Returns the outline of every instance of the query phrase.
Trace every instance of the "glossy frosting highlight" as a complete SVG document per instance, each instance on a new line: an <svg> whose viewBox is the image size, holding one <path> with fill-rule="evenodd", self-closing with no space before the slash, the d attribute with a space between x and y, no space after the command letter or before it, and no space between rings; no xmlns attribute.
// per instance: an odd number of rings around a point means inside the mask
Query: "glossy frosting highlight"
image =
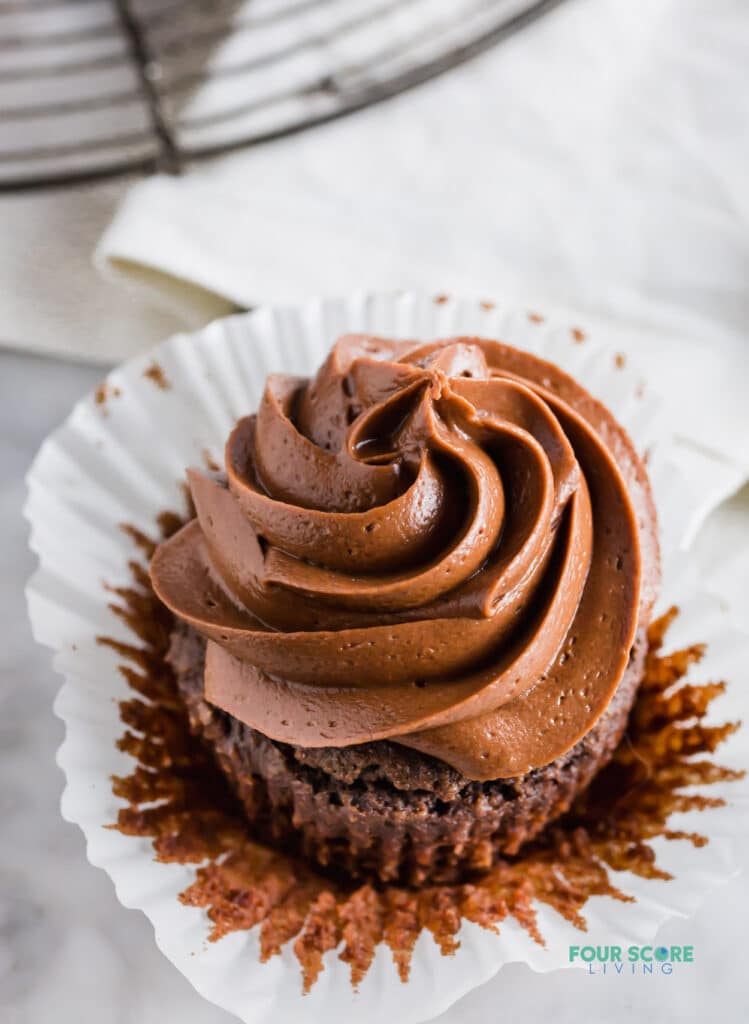
<svg viewBox="0 0 749 1024"><path fill-rule="evenodd" d="M157 550L150 569L155 590L168 607L207 638L205 698L273 739L307 747L338 746L387 739L442 759L473 780L511 777L548 763L574 745L601 716L624 672L636 630L651 608L656 581L641 565L658 565L654 515L645 471L624 431L604 408L557 368L497 342L468 338L419 344L361 336L340 338L314 380L271 375L257 414L240 420L226 445L226 474L189 471L197 517Z"/></svg>

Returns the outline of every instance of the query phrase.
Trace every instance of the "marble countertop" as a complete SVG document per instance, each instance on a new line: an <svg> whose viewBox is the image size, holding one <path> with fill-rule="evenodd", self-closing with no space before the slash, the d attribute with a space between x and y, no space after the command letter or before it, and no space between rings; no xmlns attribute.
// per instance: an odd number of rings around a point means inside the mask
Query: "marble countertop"
<svg viewBox="0 0 749 1024"><path fill-rule="evenodd" d="M2 352L0 358L0 528L3 552L0 595L3 642L0 653L0 1019L6 1024L228 1024L233 1018L203 1001L155 947L151 927L143 915L118 905L110 879L87 863L82 833L62 820L58 808L63 779L54 759L63 729L51 712L59 681L52 670L48 652L34 646L27 621L22 589L34 566L22 513L25 472L42 438L62 420L76 399L96 382L102 370ZM749 894L747 876L729 881L689 920L672 922L659 931L659 942L695 945L695 969L670 976L602 978L571 970L536 976L523 965L510 965L439 1018L441 1024L477 1024L499 1019L546 1022L552 1010L556 1024L590 1019L611 1024L648 1017L662 1022L720 1020L722 1024L749 1020L749 995L742 955ZM749 529L749 488L714 513L697 542L698 556L705 557L728 535L745 538ZM740 579L725 580L746 623L749 599Z"/></svg>

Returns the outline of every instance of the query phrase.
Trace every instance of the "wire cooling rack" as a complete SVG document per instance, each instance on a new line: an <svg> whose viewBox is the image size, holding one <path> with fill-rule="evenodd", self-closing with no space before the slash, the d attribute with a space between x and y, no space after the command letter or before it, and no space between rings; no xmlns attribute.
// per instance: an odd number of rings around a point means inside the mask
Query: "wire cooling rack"
<svg viewBox="0 0 749 1024"><path fill-rule="evenodd" d="M94 179L127 172L178 172L190 161L266 141L349 113L401 92L469 59L562 1L558 0L0 0L0 190L8 191Z"/></svg>

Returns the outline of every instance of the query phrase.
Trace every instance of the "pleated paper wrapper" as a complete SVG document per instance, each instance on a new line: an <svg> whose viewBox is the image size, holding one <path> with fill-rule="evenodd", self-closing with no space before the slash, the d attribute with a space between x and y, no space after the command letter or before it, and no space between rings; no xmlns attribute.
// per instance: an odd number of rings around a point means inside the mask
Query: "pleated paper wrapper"
<svg viewBox="0 0 749 1024"><path fill-rule="evenodd" d="M66 422L45 441L29 473L27 515L39 567L27 588L35 638L54 650L54 666L65 679L54 705L67 730L57 758L66 778L61 813L85 832L89 860L108 873L124 906L141 909L152 922L158 947L206 998L253 1024L298 1020L367 1024L395 1019L401 1024L429 1020L511 961L522 961L538 972L567 967L569 944L583 944L585 936L545 904L537 907L542 948L509 916L496 933L464 921L455 955L443 956L428 931L418 937L407 984L400 981L389 949L382 944L357 991L352 990L348 966L328 951L321 975L307 996L302 994L300 966L289 945L267 963L259 962L258 927L208 943L209 923L205 910L181 905L177 896L193 882L195 866L155 862L151 841L104 828L115 821L122 802L112 794L111 776L129 774L134 762L115 745L123 730L117 702L132 695L118 670L117 653L95 642L102 635L132 643L132 636L109 609L106 585L128 585L132 544L119 526L124 522L153 535L157 514L184 506L182 484L187 466L204 464L207 454L220 462L224 443L237 418L256 409L267 373L281 371L303 376L314 372L339 334L357 331L419 341L465 334L499 339L550 360L575 377L614 412L648 460L659 515L664 561L661 609L677 603L682 612L667 636L669 648L698 641L708 643L707 656L689 678L734 680L714 712L723 720L741 718L741 683L749 663L749 642L731 623L730 608L699 588L699 575L685 550L704 517L731 487L731 475L725 465L670 439L659 401L629 361L618 330L615 351L601 331L588 338L582 325L503 304L401 293L312 301L298 307L266 308L216 322L196 334L178 336L113 370L97 391L78 402ZM690 915L713 887L730 878L746 860L749 800L744 782L711 786L709 796L724 796L728 805L708 812L673 815L672 828L706 832L711 842L700 850L685 842L653 841L659 865L674 875L671 881L646 880L628 872L611 872L614 883L637 900L633 904L592 896L583 909L590 936L608 936L620 944L652 942L659 926L671 918ZM721 763L738 769L749 763L747 730L739 729L721 749Z"/></svg>

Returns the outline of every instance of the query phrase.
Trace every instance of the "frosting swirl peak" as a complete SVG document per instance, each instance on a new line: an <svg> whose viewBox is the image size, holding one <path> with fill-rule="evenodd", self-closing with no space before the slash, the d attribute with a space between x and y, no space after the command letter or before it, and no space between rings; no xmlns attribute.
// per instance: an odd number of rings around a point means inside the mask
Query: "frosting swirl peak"
<svg viewBox="0 0 749 1024"><path fill-rule="evenodd" d="M207 637L205 698L273 739L308 747L343 746L385 738L440 758L473 780L515 776L549 762L578 742L605 709L626 668L641 609L652 601L652 585L641 586L641 543L656 551L654 519L645 472L621 426L580 387L550 364L490 340L465 338L422 344L351 335L340 338L314 380L275 375L268 378L258 414L241 419L227 441L225 475L188 471L197 517L156 551L151 570L155 590L176 615ZM646 529L638 528L638 511L645 509Z"/></svg>

